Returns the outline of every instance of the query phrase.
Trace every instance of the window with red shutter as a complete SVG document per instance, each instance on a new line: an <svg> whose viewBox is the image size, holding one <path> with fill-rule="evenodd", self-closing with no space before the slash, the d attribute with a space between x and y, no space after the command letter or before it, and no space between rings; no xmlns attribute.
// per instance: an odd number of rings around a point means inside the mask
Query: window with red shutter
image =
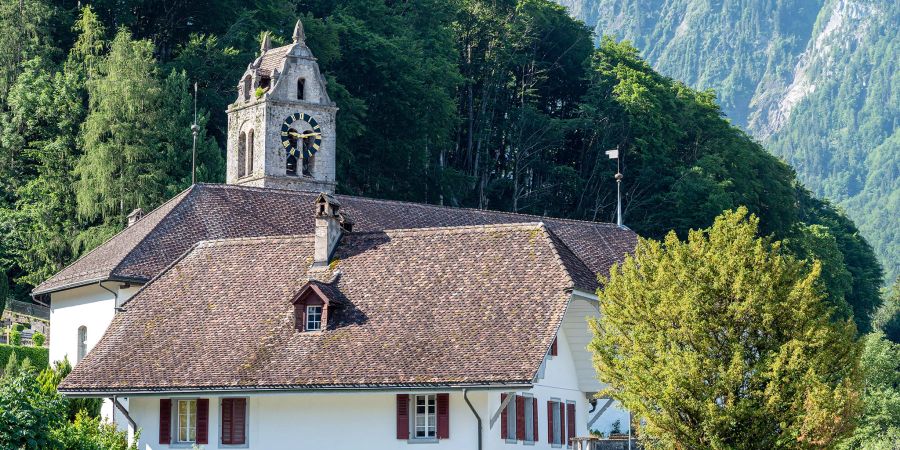
<svg viewBox="0 0 900 450"><path fill-rule="evenodd" d="M242 445L246 444L246 398L225 398L221 400L221 441L223 445Z"/></svg>
<svg viewBox="0 0 900 450"><path fill-rule="evenodd" d="M449 394L445 393L441 393L436 395L437 411L437 428L436 433L438 439L449 439Z"/></svg>
<svg viewBox="0 0 900 450"><path fill-rule="evenodd" d="M557 356L558 352L558 347L557 338L554 338L550 348L550 356Z"/></svg>
<svg viewBox="0 0 900 450"><path fill-rule="evenodd" d="M560 445L566 445L567 440L565 436L566 432L566 410L565 405L561 400L558 404L559 418L559 426Z"/></svg>
<svg viewBox="0 0 900 450"><path fill-rule="evenodd" d="M533 435L532 438L532 442L539 442L538 421L538 401L534 396L532 399L532 430Z"/></svg>
<svg viewBox="0 0 900 450"><path fill-rule="evenodd" d="M159 444L171 444L171 431L172 429L171 422L172 404L170 399L160 399L160 409L159 413L160 417L159 422Z"/></svg>
<svg viewBox="0 0 900 450"><path fill-rule="evenodd" d="M548 431L547 435L548 443L553 444L554 442L554 418L555 402L551 400L547 402Z"/></svg>
<svg viewBox="0 0 900 450"><path fill-rule="evenodd" d="M572 402L567 402L566 406L567 408L567 447L572 445L571 439L575 437L576 433L576 429L575 404Z"/></svg>
<svg viewBox="0 0 900 450"><path fill-rule="evenodd" d="M525 439L525 399L522 395L517 395L515 400L516 404L516 439L524 441Z"/></svg>
<svg viewBox="0 0 900 450"><path fill-rule="evenodd" d="M406 394L396 394L396 415L397 419L396 426L396 433L397 439L409 439L409 396Z"/></svg>
<svg viewBox="0 0 900 450"><path fill-rule="evenodd" d="M196 431L196 444L208 444L209 414L209 399L197 399L197 408Z"/></svg>

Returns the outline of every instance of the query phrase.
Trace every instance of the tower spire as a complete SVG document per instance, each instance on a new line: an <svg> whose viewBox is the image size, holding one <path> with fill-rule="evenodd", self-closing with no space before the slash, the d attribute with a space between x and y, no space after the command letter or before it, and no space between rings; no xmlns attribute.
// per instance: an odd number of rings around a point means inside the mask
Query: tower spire
<svg viewBox="0 0 900 450"><path fill-rule="evenodd" d="M270 34L267 32L265 32L263 38L261 46L261 52L265 52L272 48L272 42L271 44Z"/></svg>
<svg viewBox="0 0 900 450"><path fill-rule="evenodd" d="M300 19L298 19L295 26L293 34L293 42L296 44L305 45L305 34L303 25Z"/></svg>

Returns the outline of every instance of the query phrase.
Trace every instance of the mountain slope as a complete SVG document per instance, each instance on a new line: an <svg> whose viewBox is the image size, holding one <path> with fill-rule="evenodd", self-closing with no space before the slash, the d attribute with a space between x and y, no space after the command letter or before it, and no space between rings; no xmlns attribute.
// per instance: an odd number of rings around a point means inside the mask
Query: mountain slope
<svg viewBox="0 0 900 450"><path fill-rule="evenodd" d="M888 281L900 273L900 132L900 75L898 71L900 44L900 2L862 0L559 0L572 14L594 27L597 35L609 34L632 41L657 70L699 89L715 89L724 110L734 123L745 128L771 151L795 166L801 180L818 195L826 197L845 209L875 249L885 267Z"/></svg>

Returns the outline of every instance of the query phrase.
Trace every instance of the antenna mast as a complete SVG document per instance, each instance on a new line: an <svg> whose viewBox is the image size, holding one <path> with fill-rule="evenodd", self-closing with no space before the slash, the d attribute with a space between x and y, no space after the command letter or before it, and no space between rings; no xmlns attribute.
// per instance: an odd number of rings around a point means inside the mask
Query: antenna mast
<svg viewBox="0 0 900 450"><path fill-rule="evenodd" d="M197 82L195 82L194 87L194 120L191 129L193 136L192 161L192 185L196 184L196 149L197 139L199 132L199 127L197 123Z"/></svg>

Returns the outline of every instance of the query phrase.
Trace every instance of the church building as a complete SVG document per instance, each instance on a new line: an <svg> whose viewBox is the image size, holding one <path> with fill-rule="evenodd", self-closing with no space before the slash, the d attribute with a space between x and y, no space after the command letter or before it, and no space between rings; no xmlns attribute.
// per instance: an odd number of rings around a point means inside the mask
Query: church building
<svg viewBox="0 0 900 450"><path fill-rule="evenodd" d="M601 389L587 346L592 336L585 318L598 315L597 278L635 249L636 234L612 224L336 195L336 120L339 114L298 21L291 44L273 49L268 38L237 84L237 99L228 109L227 184L195 184L149 213L132 212L124 230L35 288L34 297L50 305L51 361L68 357L76 367L59 388L67 396L104 398L103 414L134 435L138 429L140 450L200 447L204 449L408 449L423 444L442 449L572 448L578 438L615 428L628 432L630 415L611 400L594 398Z"/></svg>

